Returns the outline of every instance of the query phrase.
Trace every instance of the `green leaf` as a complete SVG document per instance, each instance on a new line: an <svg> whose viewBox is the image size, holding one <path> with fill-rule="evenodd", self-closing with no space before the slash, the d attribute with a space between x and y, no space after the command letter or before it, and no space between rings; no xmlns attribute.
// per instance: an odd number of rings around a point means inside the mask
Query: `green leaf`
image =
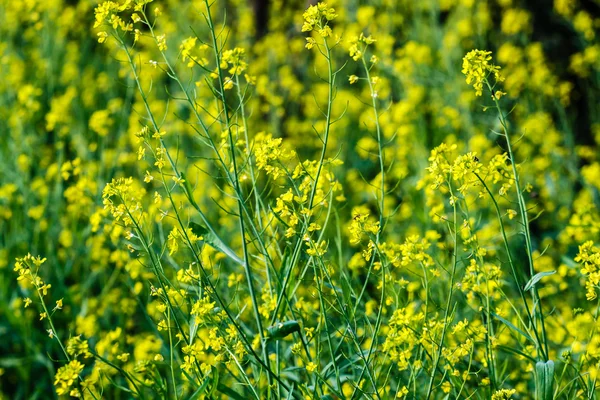
<svg viewBox="0 0 600 400"><path fill-rule="evenodd" d="M189 398L189 400L195 400L199 398L199 396L203 394L206 390L210 381L210 377L206 377L203 382L198 388Z"/></svg>
<svg viewBox="0 0 600 400"><path fill-rule="evenodd" d="M337 292L342 295L343 294L343 290L340 288L336 286L332 285L329 283L325 282L324 285L326 287Z"/></svg>
<svg viewBox="0 0 600 400"><path fill-rule="evenodd" d="M535 363L536 361L534 358L527 354L517 349L516 349L506 346L501 345L497 345L497 348L506 352L519 355L530 360L531 361Z"/></svg>
<svg viewBox="0 0 600 400"><path fill-rule="evenodd" d="M204 236L210 232L207 228L199 224L190 221L189 226L193 233L197 236Z"/></svg>
<svg viewBox="0 0 600 400"><path fill-rule="evenodd" d="M542 278L546 276L552 275L557 272L554 269L553 271L549 271L541 272L536 274L529 280L525 286L524 291L528 291L535 287L535 286Z"/></svg>
<svg viewBox="0 0 600 400"><path fill-rule="evenodd" d="M225 254L239 265L245 266L244 261L237 256L233 251L233 250L223 243L221 239L210 229L194 222L190 222L189 226L194 234L202 237L204 242L219 251Z"/></svg>
<svg viewBox="0 0 600 400"><path fill-rule="evenodd" d="M536 363L535 388L535 400L553 400L553 379L555 366L553 360L549 360L545 362L540 361Z"/></svg>
<svg viewBox="0 0 600 400"><path fill-rule="evenodd" d="M564 255L561 257L561 261L570 268L578 268L578 263L577 263L571 258Z"/></svg>
<svg viewBox="0 0 600 400"><path fill-rule="evenodd" d="M228 398L238 400L247 400L247 399L232 389L223 385L223 384L219 383L217 386L217 390L222 393L228 396Z"/></svg>
<svg viewBox="0 0 600 400"><path fill-rule="evenodd" d="M220 376L218 368L212 367L211 370L212 380L211 389L208 394L208 398L212 398L215 393L215 391L218 391L219 381Z"/></svg>
<svg viewBox="0 0 600 400"><path fill-rule="evenodd" d="M281 339L293 333L300 331L300 326L298 322L294 320L290 320L292 321L288 321L281 323L277 323L272 326L267 328L268 335L270 339L276 340Z"/></svg>
<svg viewBox="0 0 600 400"><path fill-rule="evenodd" d="M353 309L354 311L353 305L356 304L356 296L352 292L352 287L350 283L346 274L342 274L341 281L342 290L343 294L344 304L347 308L346 309L349 315L348 314L349 319L353 319Z"/></svg>
<svg viewBox="0 0 600 400"><path fill-rule="evenodd" d="M492 313L493 316L500 321L513 330L519 333L527 339L533 343L535 343L535 342L532 337L522 330L518 328L513 324L509 321L505 319L494 313Z"/></svg>

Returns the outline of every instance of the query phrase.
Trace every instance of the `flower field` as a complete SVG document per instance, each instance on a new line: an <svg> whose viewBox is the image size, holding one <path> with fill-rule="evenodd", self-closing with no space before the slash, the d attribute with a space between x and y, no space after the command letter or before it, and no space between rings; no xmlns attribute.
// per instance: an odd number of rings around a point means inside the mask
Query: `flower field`
<svg viewBox="0 0 600 400"><path fill-rule="evenodd" d="M597 399L600 381L600 2L594 0L332 0L327 3L303 0L0 0L0 399L351 399Z"/></svg>

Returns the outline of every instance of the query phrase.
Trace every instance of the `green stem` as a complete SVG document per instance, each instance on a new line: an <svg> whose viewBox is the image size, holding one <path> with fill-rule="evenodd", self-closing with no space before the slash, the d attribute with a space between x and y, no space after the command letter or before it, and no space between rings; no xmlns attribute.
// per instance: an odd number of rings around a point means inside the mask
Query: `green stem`
<svg viewBox="0 0 600 400"><path fill-rule="evenodd" d="M439 362L441 358L445 336L447 328L449 324L448 319L454 287L455 274L458 262L458 245L457 216L456 201L453 201L453 206L454 242L454 248L452 272L451 271L450 289L447 300L444 316L442 332L438 349L433 361L434 363L429 381L426 399L429 400L432 394L435 377ZM450 181L448 182L451 198L454 197Z"/></svg>
<svg viewBox="0 0 600 400"><path fill-rule="evenodd" d="M519 175L517 171L515 158L513 152L508 130L508 125L504 114L500 106L498 98L492 94L492 97L502 126L513 173L515 181L515 186L522 223L524 231L529 268L530 277L535 276L535 271L533 257L533 253L527 208L521 187ZM537 288L535 286L531 289L534 307L534 311L539 319L543 346L538 346L544 361L548 361L548 349L543 312ZM493 89L486 77L485 82L491 93L494 93ZM539 329L534 324L534 330Z"/></svg>
<svg viewBox="0 0 600 400"><path fill-rule="evenodd" d="M223 72L220 66L220 55L215 31L213 23L209 1L205 0L205 4L207 9L206 20L208 24L212 39L213 50L217 67L221 99L225 121L226 130L227 129L233 169L233 183L238 194L237 198L238 202L239 221L245 272L250 295L263 351L264 363L269 363L261 318L254 288L253 278L247 246L246 239L246 231L244 217L243 200L242 193L239 181L239 177L235 151L235 143L231 129L227 104L224 90L224 81ZM272 384L271 376L267 374L269 378L269 385Z"/></svg>
<svg viewBox="0 0 600 400"><path fill-rule="evenodd" d="M328 96L326 118L325 129L323 139L323 144L316 173L314 177L314 182L309 199L308 205L309 215L308 220L310 220L310 216L312 212L313 205L318 185L318 182L324 161L327 149L330 131L333 100L333 92L336 75L333 70L333 66L331 58L331 50L328 43L327 38L323 38L324 46L326 50L325 56L328 64ZM293 268L297 262L300 254L306 229L309 225L309 221L307 221L296 243L290 263L280 291L283 295L278 300L273 316L272 323L274 323L277 319L283 298L287 298L286 293Z"/></svg>

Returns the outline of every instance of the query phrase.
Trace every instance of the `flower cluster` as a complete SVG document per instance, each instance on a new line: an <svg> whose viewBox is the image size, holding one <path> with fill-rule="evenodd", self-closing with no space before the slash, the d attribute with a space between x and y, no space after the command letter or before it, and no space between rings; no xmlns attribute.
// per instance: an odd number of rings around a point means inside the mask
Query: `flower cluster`
<svg viewBox="0 0 600 400"><path fill-rule="evenodd" d="M597 289L600 282L600 249L597 248L592 241L588 241L579 246L579 252L574 260L582 265L581 272L586 278L586 296L589 301L597 299Z"/></svg>
<svg viewBox="0 0 600 400"><path fill-rule="evenodd" d="M56 391L59 396L69 394L72 396L79 397L77 388L73 388L78 378L84 367L78 360L73 360L66 365L58 369L55 376L55 380L54 384L56 387Z"/></svg>
<svg viewBox="0 0 600 400"><path fill-rule="evenodd" d="M466 83L470 84L474 87L477 96L481 96L482 94L484 83L488 82L488 76L493 75L497 83L504 80L500 74L500 67L490 62L492 58L490 51L478 50L472 50L463 57L462 72L466 77Z"/></svg>
<svg viewBox="0 0 600 400"><path fill-rule="evenodd" d="M327 3L320 2L315 5L310 6L303 14L304 22L302 26L302 32L308 32L317 31L320 36L324 38L330 37L332 33L330 22L336 18L337 16L334 9L328 6ZM311 37L306 37L306 48L311 49L316 43L315 39Z"/></svg>

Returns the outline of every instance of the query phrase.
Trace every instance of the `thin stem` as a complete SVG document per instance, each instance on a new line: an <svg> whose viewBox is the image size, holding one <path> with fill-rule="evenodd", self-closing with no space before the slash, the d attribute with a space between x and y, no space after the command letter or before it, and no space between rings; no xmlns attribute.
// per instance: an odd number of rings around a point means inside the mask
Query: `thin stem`
<svg viewBox="0 0 600 400"><path fill-rule="evenodd" d="M333 65L331 57L331 50L326 37L323 40L326 51L325 56L328 66L328 95L326 117L325 127L323 139L323 144L316 173L314 177L314 183L309 197L308 208L309 213L307 219L312 215L313 204L318 186L319 179L324 162L329 140L330 128L332 124L331 117L332 119L333 94L336 74L333 70ZM291 261L280 291L283 295L278 300L274 313L272 324L277 318L282 302L282 298L286 297L287 289L293 268L296 264L302 247L303 239L306 229L309 225L308 220L300 235L295 246Z"/></svg>
<svg viewBox="0 0 600 400"><path fill-rule="evenodd" d="M242 193L239 181L239 177L235 151L235 143L231 129L227 104L224 91L224 81L223 72L220 65L221 62L217 40L212 18L210 6L208 0L204 0L207 9L206 20L208 24L212 39L213 50L217 67L220 90L221 100L223 107L223 113L225 120L225 125L227 129L233 170L233 181L237 194L240 230L244 263L244 268L255 317L263 351L264 362L269 364L265 341L262 322L254 288L253 278L247 246L246 239L246 230L245 226ZM269 378L269 384L272 384L270 375L267 374Z"/></svg>
<svg viewBox="0 0 600 400"><path fill-rule="evenodd" d="M492 97L502 126L513 173L515 181L515 187L526 243L526 251L528 259L530 277L535 276L535 271L533 257L533 253L529 223L527 208L521 187L519 175L517 171L515 158L513 153L511 141L509 136L508 125L504 114L500 106L498 98L492 94ZM535 310L540 322L541 331L543 346L539 346L540 353L544 361L548 361L548 349L543 312L541 305L541 301L536 287L534 286L531 291ZM491 85L486 77L485 82L491 93L494 93ZM534 328L537 332L537 326L534 325Z"/></svg>
<svg viewBox="0 0 600 400"><path fill-rule="evenodd" d="M458 262L458 243L457 220L457 216L456 201L453 201L453 222L455 231L454 232L454 246L453 263L448 296L444 316L442 332L437 353L434 358L433 362L434 362L428 386L426 399L429 400L432 394L435 377L439 362L441 358L445 335L449 324L448 319L454 287L455 274ZM454 198L451 183L448 181L448 185L451 197Z"/></svg>
<svg viewBox="0 0 600 400"><path fill-rule="evenodd" d="M478 173L473 174L478 178L490 197L494 205L500 226L500 228L504 244L512 274L520 296L525 308L529 323L534 327L533 331L536 338L536 347L540 350L540 339L537 331L534 326L534 320L525 295L520 283L516 269L509 246L508 237L507 239L506 231L498 203L495 197L488 186Z"/></svg>

